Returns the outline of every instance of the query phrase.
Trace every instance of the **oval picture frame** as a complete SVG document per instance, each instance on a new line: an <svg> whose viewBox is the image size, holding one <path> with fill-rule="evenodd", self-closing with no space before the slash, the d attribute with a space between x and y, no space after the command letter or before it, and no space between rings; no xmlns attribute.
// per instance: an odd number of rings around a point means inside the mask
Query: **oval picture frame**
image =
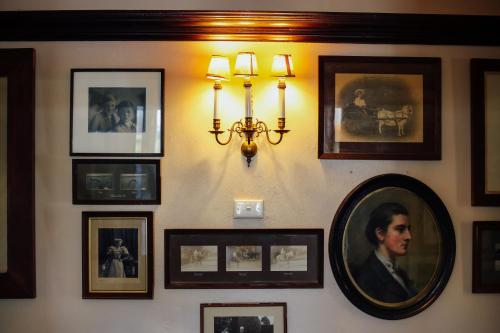
<svg viewBox="0 0 500 333"><path fill-rule="evenodd" d="M366 313L379 318L393 320L414 316L428 307L436 300L446 286L453 268L455 255L455 235L452 220L443 202L432 189L417 179L405 175L395 174L385 174L368 179L356 187L344 200L337 211L332 224L328 247L331 265L334 276L340 288L347 298L358 308Z"/></svg>

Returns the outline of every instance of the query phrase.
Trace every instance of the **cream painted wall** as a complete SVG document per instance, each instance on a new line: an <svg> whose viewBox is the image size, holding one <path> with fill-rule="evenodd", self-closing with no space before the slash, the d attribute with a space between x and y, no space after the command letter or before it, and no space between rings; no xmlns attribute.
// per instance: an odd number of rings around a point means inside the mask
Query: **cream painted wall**
<svg viewBox="0 0 500 333"><path fill-rule="evenodd" d="M193 333L199 331L199 304L205 302L260 302L283 301L288 303L289 333L366 332L498 332L500 296L471 294L471 233L473 220L499 220L500 208L470 207L469 59L473 57L500 58L500 48L435 46L214 42L78 42L24 43L0 43L0 47L35 47L37 52L36 121L36 172L37 298L33 300L0 300L0 332L75 333L99 332L118 333ZM164 228L231 228L246 227L269 228L324 228L327 241L333 216L342 200L357 184L370 177L389 172L408 174L430 185L446 204L454 222L457 241L456 263L449 283L441 296L429 309L412 318L396 321L380 320L365 314L352 305L341 292L334 279L326 255L324 289L246 290L164 290L163 233ZM443 157L441 161L373 161L317 160L318 88L318 55L432 56L442 58L442 75ZM165 155L161 166L163 203L159 206L79 206L71 204L71 159L69 155L69 90L70 69L88 67L165 67ZM153 300L81 300L81 212L85 210L137 210L154 210L155 295ZM211 125L212 93L211 82L203 78L209 57L216 52L233 56L242 50L255 50L263 73L255 81L255 113L260 118L272 122L277 113L276 81L268 76L272 55L281 52L293 53L297 77L287 82L287 125L292 131L279 146L273 147L259 140L259 153L248 169L240 155L238 140L226 147L218 146L208 132ZM233 198L259 198L265 200L265 219L261 221L235 221L232 217ZM225 84L225 125L243 113L243 90L237 78Z"/></svg>

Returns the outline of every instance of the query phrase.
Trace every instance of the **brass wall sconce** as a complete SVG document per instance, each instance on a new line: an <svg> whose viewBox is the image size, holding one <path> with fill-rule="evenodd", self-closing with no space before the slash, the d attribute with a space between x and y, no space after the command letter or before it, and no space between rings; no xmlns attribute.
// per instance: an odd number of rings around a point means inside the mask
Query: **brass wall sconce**
<svg viewBox="0 0 500 333"><path fill-rule="evenodd" d="M227 145L231 140L235 132L244 140L241 147L241 152L246 158L248 167L250 166L251 160L257 153L257 146L253 139L264 133L268 142L273 145L278 145L282 140L284 135L290 131L285 128L285 88L286 90L285 78L290 77L295 77L291 54L279 54L274 57L272 68L272 76L278 77L279 101L279 106L280 114L278 118L278 129L273 131L280 135L276 141L271 140L270 135L271 131L266 123L253 117L253 110L252 89L251 76L258 76L258 69L256 57L253 52L240 52L237 57L234 70L234 76L241 77L245 80L243 84L245 91L245 120L240 120L233 123L229 130L229 136L226 141L221 141L219 136L226 131L221 130L220 109L221 94L222 86L221 81L225 81L230 77L229 62L227 57L216 55L212 56L206 77L215 80L214 85L214 105L213 128L210 132L215 135L215 140L221 145Z"/></svg>

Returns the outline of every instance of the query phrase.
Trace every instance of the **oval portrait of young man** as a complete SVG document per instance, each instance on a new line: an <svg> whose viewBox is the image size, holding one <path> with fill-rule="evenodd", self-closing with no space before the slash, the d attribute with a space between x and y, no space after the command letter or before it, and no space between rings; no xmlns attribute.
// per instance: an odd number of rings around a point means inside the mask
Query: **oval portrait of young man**
<svg viewBox="0 0 500 333"><path fill-rule="evenodd" d="M391 174L375 177L361 184L345 199L336 215L330 237L330 255L334 274L343 292L360 309L375 316L388 319L404 318L415 314L426 308L439 294L445 286L452 269L455 250L454 232L451 220L445 206L436 194L424 184L408 176Z"/></svg>

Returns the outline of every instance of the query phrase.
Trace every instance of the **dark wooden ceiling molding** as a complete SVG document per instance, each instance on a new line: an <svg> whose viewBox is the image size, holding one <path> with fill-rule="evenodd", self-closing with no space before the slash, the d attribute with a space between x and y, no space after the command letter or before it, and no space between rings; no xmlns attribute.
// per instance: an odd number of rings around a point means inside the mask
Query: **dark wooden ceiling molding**
<svg viewBox="0 0 500 333"><path fill-rule="evenodd" d="M83 41L194 40L282 41L305 42L372 43L405 44L481 45L500 45L500 34L495 32L500 22L500 16L444 15L416 14L361 13L228 11L98 11L0 11L0 41Z"/></svg>

